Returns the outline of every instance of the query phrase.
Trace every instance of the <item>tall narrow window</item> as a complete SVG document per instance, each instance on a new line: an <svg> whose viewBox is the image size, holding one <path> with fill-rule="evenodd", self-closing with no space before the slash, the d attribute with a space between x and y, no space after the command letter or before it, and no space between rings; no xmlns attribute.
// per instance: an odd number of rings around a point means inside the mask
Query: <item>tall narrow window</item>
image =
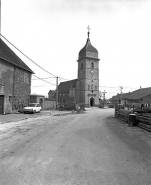
<svg viewBox="0 0 151 185"><path fill-rule="evenodd" d="M88 85L88 90L90 90L90 85Z"/></svg>
<svg viewBox="0 0 151 185"><path fill-rule="evenodd" d="M83 69L83 63L81 63L81 69Z"/></svg>
<svg viewBox="0 0 151 185"><path fill-rule="evenodd" d="M95 90L97 90L97 86L95 86Z"/></svg>
<svg viewBox="0 0 151 185"><path fill-rule="evenodd" d="M92 61L91 66L91 68L94 69L94 63Z"/></svg>

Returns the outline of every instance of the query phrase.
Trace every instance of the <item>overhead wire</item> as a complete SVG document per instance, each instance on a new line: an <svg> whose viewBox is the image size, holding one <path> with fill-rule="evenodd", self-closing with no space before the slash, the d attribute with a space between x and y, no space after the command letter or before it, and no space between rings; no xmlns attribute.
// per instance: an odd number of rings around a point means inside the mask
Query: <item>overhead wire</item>
<svg viewBox="0 0 151 185"><path fill-rule="evenodd" d="M57 77L49 77L45 78L40 78L42 79L46 79L55 78ZM34 80L40 80L38 79L31 79Z"/></svg>
<svg viewBox="0 0 151 185"><path fill-rule="evenodd" d="M56 84L49 82L35 75L32 75L39 79L47 83L54 85L56 85Z"/></svg>
<svg viewBox="0 0 151 185"><path fill-rule="evenodd" d="M5 38L7 37L5 37L0 33L1 36L10 44L23 55L33 63L46 72L51 75L55 77L57 77L64 80L68 80L69 79L65 79L61 77L55 75L46 70L35 62L25 54L13 44L7 39Z"/></svg>
<svg viewBox="0 0 151 185"><path fill-rule="evenodd" d="M41 87L48 87L49 86L50 88L50 85L40 85L42 86L38 85L40 86L32 86L32 88Z"/></svg>
<svg viewBox="0 0 151 185"><path fill-rule="evenodd" d="M105 92L108 93L112 94L118 91L120 89L115 90L117 91L111 92Z"/></svg>
<svg viewBox="0 0 151 185"><path fill-rule="evenodd" d="M1 36L10 44L23 55L33 63L43 70L44 71L53 76L53 77L44 78L40 78L34 75L34 76L38 78L39 79L33 79L31 80L36 80L40 79L41 80L42 80L50 84L56 85L55 84L48 82L43 79L55 78L58 77L61 81L61 79L64 80L69 80L55 75L51 73L39 65L30 58L19 49L13 44L5 37L0 33ZM111 88L118 88L116 87L112 87L104 86L100 86L98 87ZM138 88L124 87L122 88L136 89ZM117 91L116 89L115 93ZM113 91L112 93L114 93Z"/></svg>
<svg viewBox="0 0 151 185"><path fill-rule="evenodd" d="M117 87L112 87L104 86L100 86L98 87L110 88L119 88Z"/></svg>

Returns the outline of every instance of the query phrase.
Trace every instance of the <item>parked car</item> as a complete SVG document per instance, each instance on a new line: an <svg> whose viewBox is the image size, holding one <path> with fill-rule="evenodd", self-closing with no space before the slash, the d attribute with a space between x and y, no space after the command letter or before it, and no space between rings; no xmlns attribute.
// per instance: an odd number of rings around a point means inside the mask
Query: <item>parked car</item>
<svg viewBox="0 0 151 185"><path fill-rule="evenodd" d="M26 113L36 113L41 111L41 106L37 103L33 103L29 104L29 106L25 107L24 106L23 112Z"/></svg>

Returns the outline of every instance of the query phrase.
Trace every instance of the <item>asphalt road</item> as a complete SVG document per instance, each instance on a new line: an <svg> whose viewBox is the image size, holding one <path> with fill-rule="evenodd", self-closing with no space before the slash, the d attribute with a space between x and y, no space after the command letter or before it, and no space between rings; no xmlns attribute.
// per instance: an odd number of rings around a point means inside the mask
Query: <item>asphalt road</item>
<svg viewBox="0 0 151 185"><path fill-rule="evenodd" d="M151 133L135 127L129 127L123 122L114 118L114 109L103 109L93 108L88 110L83 114L75 114L60 116L53 116L21 121L3 128L0 132L0 185L81 185L151 185Z"/></svg>

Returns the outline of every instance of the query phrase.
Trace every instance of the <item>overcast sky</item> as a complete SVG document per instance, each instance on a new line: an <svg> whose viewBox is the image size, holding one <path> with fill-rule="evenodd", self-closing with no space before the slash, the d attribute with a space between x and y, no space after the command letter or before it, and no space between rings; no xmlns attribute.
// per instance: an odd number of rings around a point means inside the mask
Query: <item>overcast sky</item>
<svg viewBox="0 0 151 185"><path fill-rule="evenodd" d="M119 86L124 86L123 92L129 92L141 87L151 87L151 9L151 0L67 0L1 0L1 33L11 42L29 57L39 65L53 74L68 80L75 79L77 78L77 66L78 54L81 48L85 45L87 37L87 27L90 26L90 39L93 46L98 50L100 59L99 63L100 91L106 91L106 97L111 97L120 92ZM39 80L32 80L32 85L31 92L39 94L47 95L50 89L55 89L55 78L46 79L53 84L52 85ZM34 71L35 75L41 78L46 78L51 76L37 67L33 63L22 56L15 50L13 49L28 66Z"/></svg>

